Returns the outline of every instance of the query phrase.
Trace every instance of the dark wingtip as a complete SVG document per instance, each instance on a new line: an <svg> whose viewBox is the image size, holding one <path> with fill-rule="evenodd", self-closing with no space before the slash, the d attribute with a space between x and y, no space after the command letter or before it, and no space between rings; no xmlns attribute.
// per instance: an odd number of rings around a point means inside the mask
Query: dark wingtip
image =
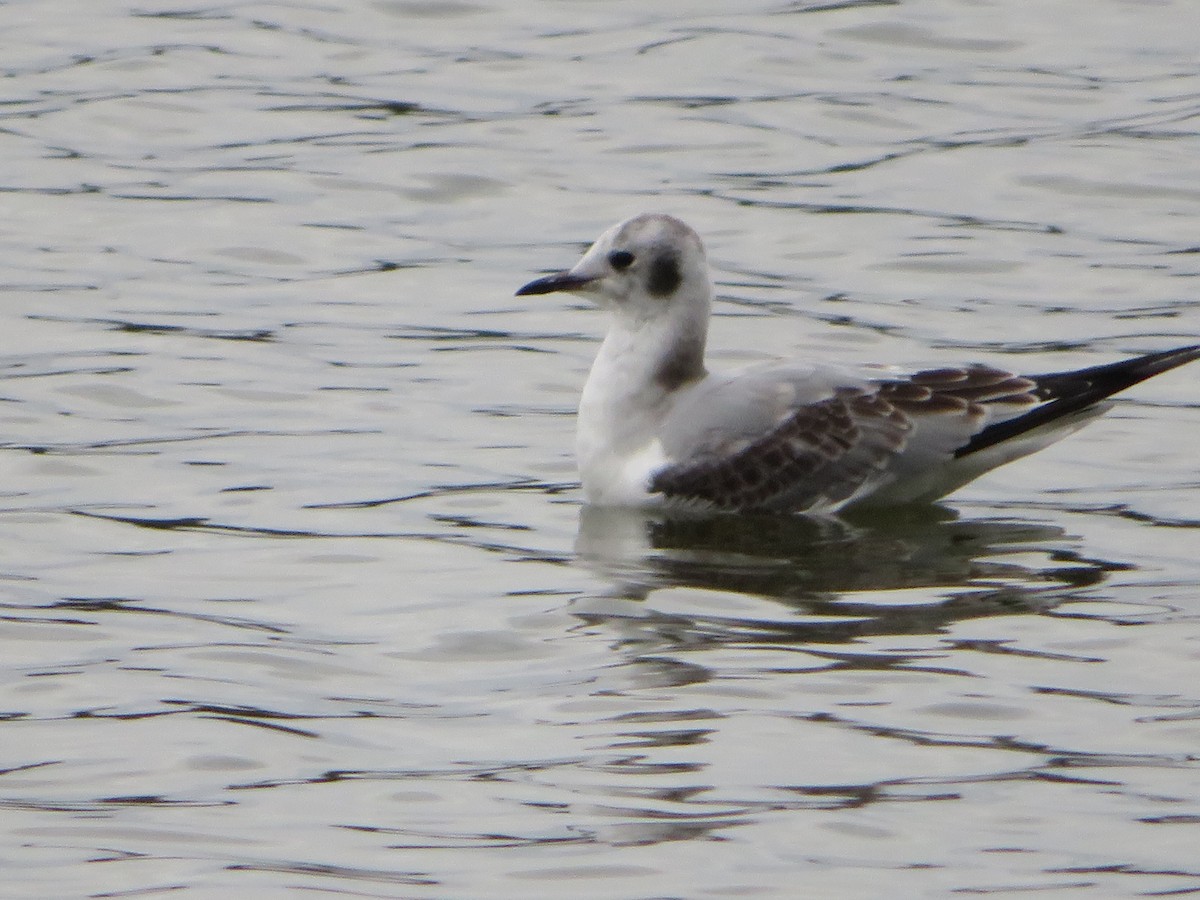
<svg viewBox="0 0 1200 900"><path fill-rule="evenodd" d="M956 457L962 457L996 445L1059 418L1084 410L1129 387L1182 365L1200 359L1200 345L1192 345L1079 370L1031 377L1037 386L1036 393L1046 402L1026 414L990 425L975 435L954 453Z"/></svg>
<svg viewBox="0 0 1200 900"><path fill-rule="evenodd" d="M1094 393L1100 399L1179 366L1200 359L1200 345L1190 345L1075 371L1033 376L1040 393L1045 399L1054 400L1074 394Z"/></svg>
<svg viewBox="0 0 1200 900"><path fill-rule="evenodd" d="M539 295L548 293L577 290L587 284L594 279L580 277L568 271L563 271L536 279L524 285L515 292L515 296Z"/></svg>

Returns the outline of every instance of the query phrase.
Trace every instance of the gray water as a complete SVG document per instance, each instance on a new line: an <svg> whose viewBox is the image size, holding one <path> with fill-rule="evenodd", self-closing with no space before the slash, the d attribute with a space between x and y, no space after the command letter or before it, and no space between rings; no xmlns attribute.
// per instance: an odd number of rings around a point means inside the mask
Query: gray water
<svg viewBox="0 0 1200 900"><path fill-rule="evenodd" d="M1182 369L1139 387L1087 432L980 481L933 510L842 523L754 517L683 521L582 509L571 458L573 408L604 320L571 297L513 298L514 287L567 264L608 224L645 209L679 214L705 236L719 286L712 354L720 366L782 354L915 365L977 359L1039 373L1192 342L1200 331L1200 7L1193 0L1002 3L945 0L835 3L327 2L197 5L36 1L0 5L3 80L0 107L0 603L0 895L16 897L726 898L730 897L1157 896L1200 892L1199 373Z"/></svg>

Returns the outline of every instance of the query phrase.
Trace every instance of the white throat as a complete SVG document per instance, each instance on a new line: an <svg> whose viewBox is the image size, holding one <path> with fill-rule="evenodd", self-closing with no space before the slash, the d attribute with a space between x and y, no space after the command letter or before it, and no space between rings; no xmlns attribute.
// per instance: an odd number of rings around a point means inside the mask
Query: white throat
<svg viewBox="0 0 1200 900"><path fill-rule="evenodd" d="M703 357L708 315L708 301L692 309L678 308L659 316L642 319L616 312L594 362L581 396L577 426L577 458L586 498L593 503L636 504L647 499L646 488L650 474L666 461L656 433L678 397L679 391L704 376Z"/></svg>

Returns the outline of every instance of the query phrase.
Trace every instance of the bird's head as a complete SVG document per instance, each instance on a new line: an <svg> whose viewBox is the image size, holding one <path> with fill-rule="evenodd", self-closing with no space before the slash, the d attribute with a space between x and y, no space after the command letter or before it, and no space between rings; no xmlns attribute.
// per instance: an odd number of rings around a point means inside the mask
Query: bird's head
<svg viewBox="0 0 1200 900"><path fill-rule="evenodd" d="M642 214L612 227L598 238L574 267L531 281L516 292L518 296L565 291L588 297L622 314L640 318L655 318L680 305L701 305L706 315L711 291L704 248L698 235L682 221L664 214Z"/></svg>

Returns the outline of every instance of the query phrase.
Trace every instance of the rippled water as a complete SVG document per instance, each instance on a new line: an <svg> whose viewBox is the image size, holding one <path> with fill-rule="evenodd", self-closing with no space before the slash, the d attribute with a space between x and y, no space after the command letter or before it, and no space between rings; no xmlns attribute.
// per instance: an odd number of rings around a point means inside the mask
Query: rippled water
<svg viewBox="0 0 1200 900"><path fill-rule="evenodd" d="M580 507L571 457L573 404L604 322L573 299L511 296L538 271L565 266L610 222L649 208L682 215L706 237L720 287L712 353L723 364L786 353L916 364L980 358L1041 372L1196 341L1200 287L1200 7L1189 0L1021 5L953 1L840 3L408 2L127 6L65 0L0 6L5 48L0 123L1 544L0 843L7 896L278 896L305 893L397 898L612 898L1157 895L1200 891L1200 596L1197 372L1181 370L1140 387L1087 433L975 484L938 509L844 522L738 517L683 521Z"/></svg>

